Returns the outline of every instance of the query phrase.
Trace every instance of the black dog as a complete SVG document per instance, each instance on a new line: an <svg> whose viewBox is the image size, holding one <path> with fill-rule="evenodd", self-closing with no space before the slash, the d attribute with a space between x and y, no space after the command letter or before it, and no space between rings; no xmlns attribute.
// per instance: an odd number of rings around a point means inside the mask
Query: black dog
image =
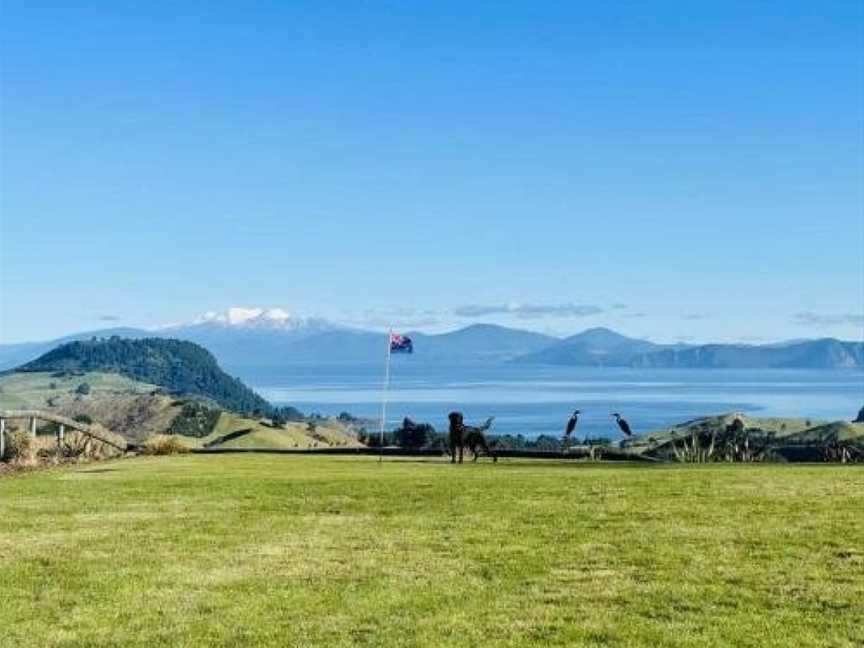
<svg viewBox="0 0 864 648"><path fill-rule="evenodd" d="M494 417L489 417L483 425L478 427L464 425L462 412L451 412L448 416L450 423L448 439L448 443L451 456L451 463L456 463L456 452L458 448L459 463L463 463L463 453L466 446L473 455L475 463L479 457L478 449L488 456L492 457L493 462L497 462L497 458L486 440L484 432L491 427Z"/></svg>

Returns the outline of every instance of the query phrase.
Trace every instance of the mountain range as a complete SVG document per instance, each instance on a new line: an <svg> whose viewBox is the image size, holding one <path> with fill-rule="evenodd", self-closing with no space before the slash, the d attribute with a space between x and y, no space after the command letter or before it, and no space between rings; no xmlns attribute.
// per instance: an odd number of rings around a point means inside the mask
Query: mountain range
<svg viewBox="0 0 864 648"><path fill-rule="evenodd" d="M413 339L415 352L411 362L449 364L501 363L506 362L559 365L652 368L747 368L790 368L813 369L864 368L864 343L844 341L828 338L761 345L728 344L668 345L628 337L605 328L593 328L563 339L538 333L489 324L477 324L442 334L406 333ZM221 315L210 312L192 323L151 330L128 328L114 328L85 332L49 341L0 345L0 370L13 368L29 361L68 341L117 336L125 338L163 337L190 341L205 346L225 368L275 367L303 363L332 364L381 363L386 352L387 339L385 334L345 326L324 320L296 317L278 309L244 309L234 308Z"/></svg>

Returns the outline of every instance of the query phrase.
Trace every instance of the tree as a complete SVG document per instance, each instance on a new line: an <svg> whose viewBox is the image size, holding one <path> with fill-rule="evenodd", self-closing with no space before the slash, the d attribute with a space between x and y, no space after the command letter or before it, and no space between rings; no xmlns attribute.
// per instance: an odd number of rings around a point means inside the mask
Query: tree
<svg viewBox="0 0 864 648"><path fill-rule="evenodd" d="M201 438L206 436L212 432L218 421L221 414L221 410L208 407L206 404L194 401L190 401L183 404L179 413L173 420L167 432L171 434Z"/></svg>
<svg viewBox="0 0 864 648"><path fill-rule="evenodd" d="M411 419L406 417L403 421L402 426L393 432L396 445L409 448L421 448L430 444L436 439L437 435L435 428L431 424L425 423L415 423Z"/></svg>
<svg viewBox="0 0 864 648"><path fill-rule="evenodd" d="M860 409L856 418L853 422L856 423L864 423L864 407L863 405L861 409Z"/></svg>
<svg viewBox="0 0 864 648"><path fill-rule="evenodd" d="M274 425L278 427L284 427L288 422L295 421L303 421L303 414L295 408L290 406L283 406L281 407L274 407L270 413L270 417Z"/></svg>
<svg viewBox="0 0 864 648"><path fill-rule="evenodd" d="M75 388L75 393L79 395L89 395L91 391L90 385L86 382L82 382Z"/></svg>

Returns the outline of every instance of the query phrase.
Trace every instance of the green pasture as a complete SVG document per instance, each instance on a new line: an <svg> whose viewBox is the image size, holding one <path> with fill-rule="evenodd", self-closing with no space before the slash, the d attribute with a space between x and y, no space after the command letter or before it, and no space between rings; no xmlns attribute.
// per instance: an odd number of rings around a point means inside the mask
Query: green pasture
<svg viewBox="0 0 864 648"><path fill-rule="evenodd" d="M70 374L55 376L47 372L35 373L11 373L0 375L0 409L45 409L49 407L48 400L52 398L56 406L68 405L76 399L75 389L84 382L91 388L87 400L112 398L118 395L143 394L151 392L155 386L135 381L116 374L89 372L79 375Z"/></svg>
<svg viewBox="0 0 864 648"><path fill-rule="evenodd" d="M641 465L507 461L452 466L442 461L266 455L194 456L136 458L0 478L0 645L5 647L98 646L528 646L862 646L864 636L864 467L837 465Z"/></svg>

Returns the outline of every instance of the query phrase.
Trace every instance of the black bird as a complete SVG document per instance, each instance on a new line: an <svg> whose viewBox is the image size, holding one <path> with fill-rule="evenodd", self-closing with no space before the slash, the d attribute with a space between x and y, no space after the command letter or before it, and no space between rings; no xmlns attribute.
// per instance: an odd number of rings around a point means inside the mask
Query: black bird
<svg viewBox="0 0 864 648"><path fill-rule="evenodd" d="M569 419L566 426L565 433L565 437L569 439L570 435L572 434L575 429L578 422L578 415L582 412L577 409L573 413Z"/></svg>
<svg viewBox="0 0 864 648"><path fill-rule="evenodd" d="M627 421L621 417L620 413L613 413L612 416L614 416L616 420L618 426L624 434L625 436L630 437L632 436L632 431Z"/></svg>

